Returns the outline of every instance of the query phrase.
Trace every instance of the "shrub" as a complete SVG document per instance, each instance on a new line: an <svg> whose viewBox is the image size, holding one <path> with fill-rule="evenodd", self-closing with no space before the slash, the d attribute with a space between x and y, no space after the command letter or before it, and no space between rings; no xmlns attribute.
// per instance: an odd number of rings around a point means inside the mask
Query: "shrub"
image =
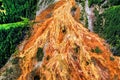
<svg viewBox="0 0 120 80"><path fill-rule="evenodd" d="M71 12L74 11L75 12L77 8L74 6L71 8Z"/></svg>
<svg viewBox="0 0 120 80"><path fill-rule="evenodd" d="M98 53L102 53L101 49L100 49L97 45L95 49L91 49L91 52L94 52L100 54Z"/></svg>
<svg viewBox="0 0 120 80"><path fill-rule="evenodd" d="M115 60L114 57L110 56L110 60L113 61Z"/></svg>
<svg viewBox="0 0 120 80"><path fill-rule="evenodd" d="M10 61L12 62L10 63L14 64L18 64L19 63L19 59L21 58L17 57L16 57Z"/></svg>
<svg viewBox="0 0 120 80"><path fill-rule="evenodd" d="M42 61L44 55L43 50L42 48L38 48L37 55L36 56L38 61Z"/></svg>
<svg viewBox="0 0 120 80"><path fill-rule="evenodd" d="M94 53L102 53L102 52L99 47L96 47L94 51L96 52Z"/></svg>
<svg viewBox="0 0 120 80"><path fill-rule="evenodd" d="M76 45L75 46L74 51L75 53L79 53L80 49L80 47Z"/></svg>
<svg viewBox="0 0 120 80"><path fill-rule="evenodd" d="M13 70L10 66L10 68L6 69L6 74L10 74L14 71Z"/></svg>
<svg viewBox="0 0 120 80"><path fill-rule="evenodd" d="M75 1L80 3L82 1L80 0L75 0Z"/></svg>
<svg viewBox="0 0 120 80"><path fill-rule="evenodd" d="M0 0L0 10L5 10L3 9L2 0Z"/></svg>
<svg viewBox="0 0 120 80"><path fill-rule="evenodd" d="M3 77L1 77L1 80L17 80L18 78L21 74L21 69L19 65L18 64L13 66L12 66L8 68L7 68L5 73L3 73Z"/></svg>
<svg viewBox="0 0 120 80"><path fill-rule="evenodd" d="M108 1L111 6L116 5L120 5L120 0L108 0Z"/></svg>
<svg viewBox="0 0 120 80"><path fill-rule="evenodd" d="M101 0L88 0L88 3L90 7L92 4L96 4L101 5L99 4L103 1Z"/></svg>

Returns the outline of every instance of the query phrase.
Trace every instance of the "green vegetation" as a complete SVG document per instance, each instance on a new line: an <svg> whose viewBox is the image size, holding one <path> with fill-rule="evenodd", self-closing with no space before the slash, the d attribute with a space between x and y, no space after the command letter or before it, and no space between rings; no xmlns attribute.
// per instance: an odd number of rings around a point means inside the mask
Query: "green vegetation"
<svg viewBox="0 0 120 80"><path fill-rule="evenodd" d="M10 68L6 69L6 74L10 74L14 71L13 70L10 66Z"/></svg>
<svg viewBox="0 0 120 80"><path fill-rule="evenodd" d="M11 28L23 27L28 25L29 23L29 19L25 18L21 18L24 20L20 22L16 22L7 24L0 24L0 30L7 30Z"/></svg>
<svg viewBox="0 0 120 80"><path fill-rule="evenodd" d="M112 6L116 5L120 5L120 0L108 0L109 4Z"/></svg>
<svg viewBox="0 0 120 80"><path fill-rule="evenodd" d="M13 66L7 68L5 73L3 73L3 76L1 80L9 80L7 79L12 80L17 80L21 73L21 70L19 64L17 64ZM4 78L4 76L5 76L5 77Z"/></svg>
<svg viewBox="0 0 120 80"><path fill-rule="evenodd" d="M87 28L88 24L87 14L85 12L85 0L75 0L79 6L79 4L83 7L79 10L81 10L80 14L80 18L79 19L82 24Z"/></svg>
<svg viewBox="0 0 120 80"><path fill-rule="evenodd" d="M80 3L82 1L80 0L75 0L75 1Z"/></svg>
<svg viewBox="0 0 120 80"><path fill-rule="evenodd" d="M21 58L18 57L16 57L12 59L11 62L13 64L18 64L19 63L19 59Z"/></svg>
<svg viewBox="0 0 120 80"><path fill-rule="evenodd" d="M96 4L100 5L100 3L104 0L88 0L89 7L90 6L94 5L92 4Z"/></svg>
<svg viewBox="0 0 120 80"><path fill-rule="evenodd" d="M99 54L103 52L102 51L97 45L95 49L91 49L91 53L92 52Z"/></svg>
<svg viewBox="0 0 120 80"><path fill-rule="evenodd" d="M43 50L42 48L38 48L37 55L36 56L38 61L42 61L44 55Z"/></svg>
<svg viewBox="0 0 120 80"><path fill-rule="evenodd" d="M3 10L2 4L2 0L0 0L0 10Z"/></svg>
<svg viewBox="0 0 120 80"><path fill-rule="evenodd" d="M45 6L43 7L50 6L52 4L54 4L52 3L56 0L46 0L42 1L42 0L39 2L39 6Z"/></svg>
<svg viewBox="0 0 120 80"><path fill-rule="evenodd" d="M3 7L6 12L0 12L0 24L7 23L15 22L20 21L21 21L21 18L19 17L25 17L26 18L33 19L34 17L35 12L37 3L37 0L2 0Z"/></svg>
<svg viewBox="0 0 120 80"><path fill-rule="evenodd" d="M27 36L31 35L29 34L30 32L30 27L31 25L29 23L29 18L30 20L34 18L35 14L36 7L37 3L38 0L0 0L0 65L1 63L0 68L4 65L12 54L15 53L17 45L24 39L27 34L29 35ZM16 58L15 61L13 59L13 64L16 64L18 60Z"/></svg>
<svg viewBox="0 0 120 80"><path fill-rule="evenodd" d="M120 56L120 15L119 17L120 13L120 5L118 6L113 6L107 9L107 11L106 9L104 13L97 16L97 21L96 19L94 31L100 35L102 37L106 39L106 42L110 44L111 48L111 50L114 54L115 55Z"/></svg>
<svg viewBox="0 0 120 80"><path fill-rule="evenodd" d="M110 60L113 61L115 60L115 58L111 56L110 55Z"/></svg>
<svg viewBox="0 0 120 80"><path fill-rule="evenodd" d="M25 36L30 28L28 24L30 23L28 23L29 21L28 20L24 20L24 21L13 23L8 24L4 24L0 25L0 65L1 63L0 67L1 67L6 63L9 58L15 51L17 46L25 37Z"/></svg>
<svg viewBox="0 0 120 80"><path fill-rule="evenodd" d="M108 7L116 5L120 5L120 0L107 0L107 4L104 5L105 8ZM96 4L100 6L103 2L104 3L105 0L88 0L89 6L93 6L91 5Z"/></svg>
<svg viewBox="0 0 120 80"><path fill-rule="evenodd" d="M75 53L79 53L80 47L76 45L75 46L74 51Z"/></svg>
<svg viewBox="0 0 120 80"><path fill-rule="evenodd" d="M75 12L77 8L74 6L71 8L71 13L72 11Z"/></svg>

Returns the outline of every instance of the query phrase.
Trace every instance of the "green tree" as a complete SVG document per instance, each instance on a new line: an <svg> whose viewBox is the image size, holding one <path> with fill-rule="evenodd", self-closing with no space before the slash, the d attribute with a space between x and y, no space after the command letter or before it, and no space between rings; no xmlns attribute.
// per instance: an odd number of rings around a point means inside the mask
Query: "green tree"
<svg viewBox="0 0 120 80"><path fill-rule="evenodd" d="M21 21L21 18L19 17L25 17L31 19L35 18L34 17L33 14L34 16L37 5L37 0L4 0L2 1L3 3L4 8L6 12L7 13L0 13L0 24L5 23L9 23L14 22Z"/></svg>

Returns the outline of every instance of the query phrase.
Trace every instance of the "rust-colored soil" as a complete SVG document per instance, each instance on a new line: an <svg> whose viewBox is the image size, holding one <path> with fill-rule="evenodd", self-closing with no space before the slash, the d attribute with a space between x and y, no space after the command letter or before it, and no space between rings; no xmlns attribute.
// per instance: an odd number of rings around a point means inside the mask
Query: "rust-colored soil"
<svg viewBox="0 0 120 80"><path fill-rule="evenodd" d="M88 31L82 24L78 23L79 19L79 9L75 4L74 0L70 0L64 1L62 0L52 5L44 11L38 16L36 17L34 26L32 27L34 28L33 33L26 43L23 49L18 55L22 58L20 61L20 66L22 70L22 72L18 80L33 80L34 76L38 75L40 78L40 80L120 80L120 58L112 56L112 55L109 49L103 39L102 39L97 35L93 33ZM43 62L38 62L36 58L36 54L39 47L43 48L44 53L44 57L42 61ZM74 16L71 15L71 10L72 6L76 6L78 8L77 9ZM91 51L96 49L97 46L101 52L99 53L100 52ZM114 58L116 60L110 60L110 57Z"/></svg>

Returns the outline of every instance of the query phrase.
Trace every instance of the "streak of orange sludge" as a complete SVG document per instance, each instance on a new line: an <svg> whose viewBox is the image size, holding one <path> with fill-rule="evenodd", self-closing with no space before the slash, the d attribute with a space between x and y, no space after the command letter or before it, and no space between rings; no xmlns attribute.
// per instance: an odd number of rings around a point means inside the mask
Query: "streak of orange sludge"
<svg viewBox="0 0 120 80"><path fill-rule="evenodd" d="M30 38L24 47L23 51L20 52L20 57L22 57L21 64L20 64L22 71L22 73L18 80L29 80L30 73L34 70L36 64L38 64L37 60L36 59L36 54L38 47L45 47L45 56L42 62L42 65L37 67L34 75L32 75L32 79L35 75L39 75L41 79L39 80L57 80L55 79L62 80L88 80L86 79L95 80L113 80L116 74L119 80L120 78L120 69L118 65L119 61L118 56L117 58L116 56L114 61L110 61L111 52L110 51L104 44L105 44L104 40L102 39L97 35L88 31L88 30L83 27L83 25L77 22L78 20L79 12L80 12L78 7L74 17L74 19L70 12L73 5L74 7L75 5L75 1L73 0L61 0L44 11L38 16L37 16L35 21L38 22L33 26L34 28L34 33ZM102 54L98 54L91 52L91 49L96 47L97 46L102 50ZM50 18L46 18L46 15L50 13L52 13L52 15ZM65 33L62 32L63 26L65 27L66 31ZM50 56L49 60L46 60L47 56ZM78 47L79 51L74 51ZM41 19L42 20L44 21L40 23Z"/></svg>

